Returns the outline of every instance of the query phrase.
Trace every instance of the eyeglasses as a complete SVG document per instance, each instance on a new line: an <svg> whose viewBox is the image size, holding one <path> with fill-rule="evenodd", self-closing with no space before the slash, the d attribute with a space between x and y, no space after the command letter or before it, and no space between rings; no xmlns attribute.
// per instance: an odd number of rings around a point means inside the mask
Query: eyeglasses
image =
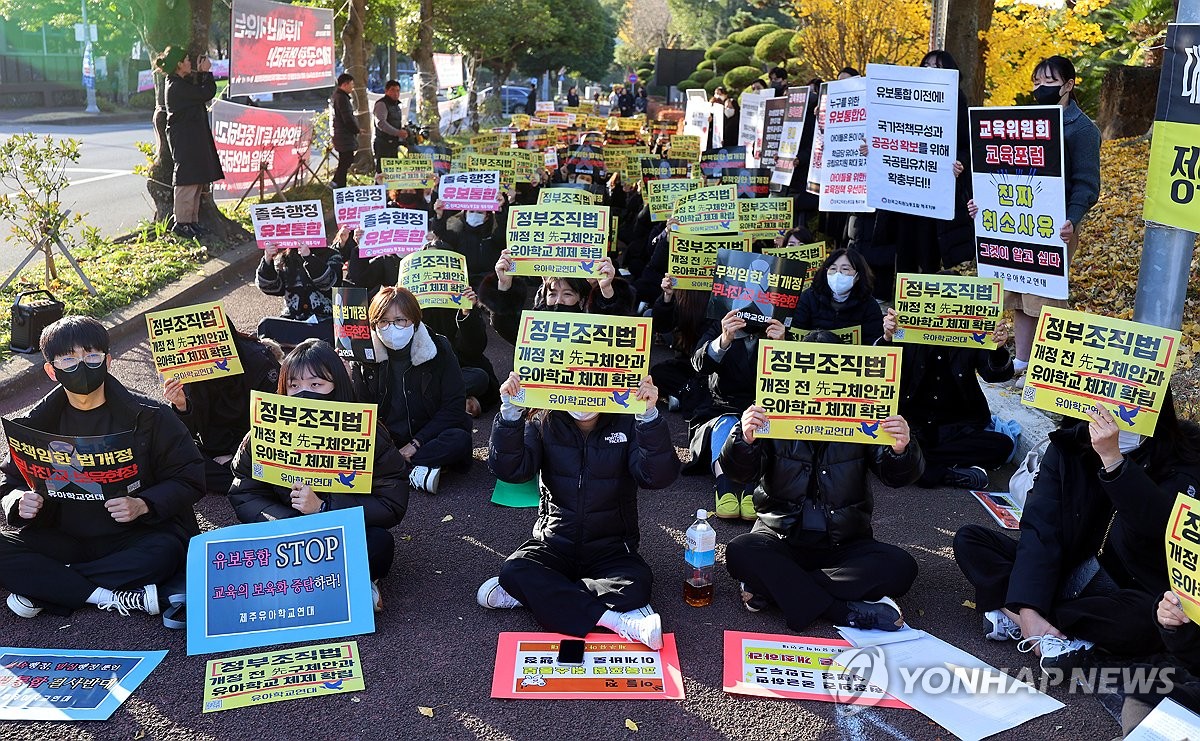
<svg viewBox="0 0 1200 741"><path fill-rule="evenodd" d="M831 276L839 273L852 276L857 274L857 270L851 265L845 265L840 267L836 266L830 266L827 270L827 275Z"/></svg>
<svg viewBox="0 0 1200 741"><path fill-rule="evenodd" d="M106 357L105 353L89 353L84 355L82 359L74 356L64 356L56 359L52 362L52 366L67 373L77 369L81 361L89 367L94 369L100 367L104 362Z"/></svg>
<svg viewBox="0 0 1200 741"><path fill-rule="evenodd" d="M400 318L390 321L380 321L376 323L376 329L381 331L390 326L399 329L403 329L412 326L413 323L409 320L405 318Z"/></svg>

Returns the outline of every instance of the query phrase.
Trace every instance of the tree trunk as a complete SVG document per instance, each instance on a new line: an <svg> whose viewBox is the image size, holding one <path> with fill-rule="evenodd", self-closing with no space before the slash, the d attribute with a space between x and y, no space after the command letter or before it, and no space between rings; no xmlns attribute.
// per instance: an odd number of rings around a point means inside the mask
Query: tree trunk
<svg viewBox="0 0 1200 741"><path fill-rule="evenodd" d="M344 70L356 79L353 102L360 131L358 142L358 151L353 168L354 172L363 172L373 168L373 160L370 141L370 125L367 98L367 73L364 43L365 0L349 0L347 20L342 29L341 38L343 50L342 62Z"/></svg>
<svg viewBox="0 0 1200 741"><path fill-rule="evenodd" d="M148 172L147 181L147 189L155 208L153 220L157 222L169 218L173 212L173 170L174 164L166 136L165 76L155 73L153 77L156 106L152 118L155 137L155 155Z"/></svg>
<svg viewBox="0 0 1200 741"><path fill-rule="evenodd" d="M469 124L471 131L478 132L480 127L478 107L477 79L480 60L478 54L465 54L464 58L466 67L466 84Z"/></svg>
<svg viewBox="0 0 1200 741"><path fill-rule="evenodd" d="M945 49L957 60L960 72L960 88L965 94L969 104L975 106L982 105L986 84L985 66L983 59L984 45L979 38L979 31L989 29L995 0L960 1L948 3Z"/></svg>
<svg viewBox="0 0 1200 741"><path fill-rule="evenodd" d="M440 126L441 122L437 102L438 79L433 59L433 0L420 0L420 25L418 31L418 42L413 58L418 70L419 90L419 116L421 125L428 128L430 140L436 142L441 140Z"/></svg>

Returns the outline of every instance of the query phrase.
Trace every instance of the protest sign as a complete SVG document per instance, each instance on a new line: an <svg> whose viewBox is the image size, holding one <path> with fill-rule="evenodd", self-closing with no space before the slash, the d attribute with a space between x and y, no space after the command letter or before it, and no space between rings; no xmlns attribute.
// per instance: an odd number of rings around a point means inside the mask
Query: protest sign
<svg viewBox="0 0 1200 741"><path fill-rule="evenodd" d="M334 189L333 198L336 225L340 228L358 229L362 224L362 214L369 212L386 208L387 202L386 187L382 185L354 186ZM411 187L409 186L394 186L398 187Z"/></svg>
<svg viewBox="0 0 1200 741"><path fill-rule="evenodd" d="M895 342L993 350L997 347L993 335L1003 310L1003 283L998 279L948 275L900 274L896 276L896 295L895 304L897 326L893 338Z"/></svg>
<svg viewBox="0 0 1200 741"><path fill-rule="evenodd" d="M640 643L609 634L589 634L585 639L583 663L579 665L559 665L557 659L564 636L553 633L505 633L499 635L491 694L493 698L526 699L656 700L684 699L684 691L674 634L663 633L663 648L655 651Z"/></svg>
<svg viewBox="0 0 1200 741"><path fill-rule="evenodd" d="M187 552L188 655L222 652L285 643L307 642L375 632L375 627L362 507L351 507L264 522L235 525L207 531L191 538Z"/></svg>
<svg viewBox="0 0 1200 741"><path fill-rule="evenodd" d="M285 249L303 247L318 249L327 246L322 204L320 200L255 204L251 208L252 223L258 249Z"/></svg>
<svg viewBox="0 0 1200 741"><path fill-rule="evenodd" d="M831 333L838 337L842 344L846 344L857 345L862 343L862 328L860 324L855 326L823 330ZM787 334L788 339L797 341L801 341L813 330L809 328L795 327L789 327Z"/></svg>
<svg viewBox="0 0 1200 741"><path fill-rule="evenodd" d="M714 179L721 179L727 172L737 172L745 168L745 147L723 147L704 151L700 157L700 170L705 178Z"/></svg>
<svg viewBox="0 0 1200 741"><path fill-rule="evenodd" d="M657 179L646 182L645 187L646 194L645 201L649 209L652 221L665 221L671 216L676 201L683 195L698 189L701 185L701 180L692 178L672 178L668 179Z"/></svg>
<svg viewBox="0 0 1200 741"><path fill-rule="evenodd" d="M773 166L771 181L774 190L790 185L795 171L799 168L800 145L807 113L810 90L808 86L787 88L785 99L786 104L785 115Z"/></svg>
<svg viewBox="0 0 1200 741"><path fill-rule="evenodd" d="M513 158L517 180L521 184L539 184L544 166L543 154L539 149L526 149L515 148L504 150L504 154L510 154Z"/></svg>
<svg viewBox="0 0 1200 741"><path fill-rule="evenodd" d="M694 290L711 291L718 250L723 249L749 251L751 240L748 235L691 235L677 230L670 233L668 267L666 274L672 278L673 287L677 290Z"/></svg>
<svg viewBox="0 0 1200 741"><path fill-rule="evenodd" d="M734 184L737 188L737 196L739 200L747 199L764 198L769 196L771 170L764 168L733 168L722 170L721 184Z"/></svg>
<svg viewBox="0 0 1200 741"><path fill-rule="evenodd" d="M156 370L167 380L175 378L184 383L242 374L243 370L223 306L220 301L208 304L188 306L146 314L149 342Z"/></svg>
<svg viewBox="0 0 1200 741"><path fill-rule="evenodd" d="M467 310L473 308L473 302L462 295L470 287L467 277L466 259L463 254L449 250L425 249L410 254L401 261L399 268L398 284L409 290L417 300L422 309L443 308Z"/></svg>
<svg viewBox="0 0 1200 741"><path fill-rule="evenodd" d="M424 210L388 208L364 214L358 245L359 256L364 259L387 255L397 254L404 255L423 248L428 231L428 212Z"/></svg>
<svg viewBox="0 0 1200 741"><path fill-rule="evenodd" d="M488 154L496 153L501 146L507 144L510 137L506 135L494 132L485 132L471 136L469 142L478 152ZM497 168L481 167L480 170L493 169L499 169Z"/></svg>
<svg viewBox="0 0 1200 741"><path fill-rule="evenodd" d="M5 418L2 423L11 459L31 490L54 502L62 512L71 509L70 521L83 521L74 518L109 517L104 505L105 500L133 495L141 489L142 461L136 456L133 431L86 437L67 436L42 432ZM61 514L60 518L67 519L68 514Z"/></svg>
<svg viewBox="0 0 1200 741"><path fill-rule="evenodd" d="M508 218L507 246L514 264L513 275L541 275L561 277L594 277L597 262L606 256L610 223L607 206L572 206L561 204L532 206L514 206L509 209Z"/></svg>
<svg viewBox="0 0 1200 741"><path fill-rule="evenodd" d="M867 157L865 153L867 128L866 97L866 79L860 76L827 83L824 87L827 92L823 144L820 162L820 210L824 212L870 212L874 210L867 205Z"/></svg>
<svg viewBox="0 0 1200 741"><path fill-rule="evenodd" d="M536 151L539 152L549 145L549 135L550 129L540 127L538 128L531 128L531 122L526 122L524 126L513 136L513 147L517 149Z"/></svg>
<svg viewBox="0 0 1200 741"><path fill-rule="evenodd" d="M1200 501L1184 492L1179 492L1176 497L1165 536L1167 567L1171 589L1179 598L1181 609L1194 622L1200 622L1200 570L1197 563L1200 558Z"/></svg>
<svg viewBox="0 0 1200 741"><path fill-rule="evenodd" d="M655 155L638 156L641 178L645 182L657 179L683 179L688 177L689 165L685 160L661 158Z"/></svg>
<svg viewBox="0 0 1200 741"><path fill-rule="evenodd" d="M784 122L787 114L788 100L784 95L767 100L764 105L764 128L762 150L759 159L759 166L773 170L775 163L784 127Z"/></svg>
<svg viewBox="0 0 1200 741"><path fill-rule="evenodd" d="M496 171L482 172L450 173L441 177L439 187L439 197L445 210L458 211L496 212L500 210L500 173Z"/></svg>
<svg viewBox="0 0 1200 741"><path fill-rule="evenodd" d="M635 390L649 371L651 320L640 317L564 313L526 310L521 315L518 341L515 346L514 370L520 378L521 390L512 403L528 408L637 414L644 413L646 402L635 397Z"/></svg>
<svg viewBox="0 0 1200 741"><path fill-rule="evenodd" d="M859 669L842 667L835 659L852 645L845 640L755 633L725 630L723 646L723 690L728 693L754 696L847 703L872 707L909 708L907 704L890 696Z"/></svg>
<svg viewBox="0 0 1200 741"><path fill-rule="evenodd" d="M443 144L434 144L432 145L415 145L408 147L408 154L418 156L422 155L430 157L433 165L434 172L438 175L443 175L449 173L452 156L450 148Z"/></svg>
<svg viewBox="0 0 1200 741"><path fill-rule="evenodd" d="M1006 290L1060 299L1068 297L1068 263L1066 246L1058 232L1065 219L1064 153L1061 106L1047 106L969 108L972 149L972 176L974 199L979 211L974 223L979 276L1003 279Z"/></svg>
<svg viewBox="0 0 1200 741"><path fill-rule="evenodd" d="M774 97L774 92L770 90L764 90L756 93L752 92L743 93L741 100L741 116L739 124L738 145L744 148L746 153L746 159L745 166L749 168L759 168L763 145L763 141L766 101Z"/></svg>
<svg viewBox="0 0 1200 741"><path fill-rule="evenodd" d="M463 54L433 53L433 62L437 76L439 88L454 88L464 84L463 67Z"/></svg>
<svg viewBox="0 0 1200 741"><path fill-rule="evenodd" d="M1006 530L1020 530L1020 520L1023 514L1023 506L1014 500L1007 492L1001 493L996 493L981 491L971 491L972 496L979 502L996 523Z"/></svg>
<svg viewBox="0 0 1200 741"><path fill-rule="evenodd" d="M825 135L827 119L828 95L828 83L822 83L819 89L818 99L814 124L814 136L809 158L809 166L805 188L808 193L820 195L822 185L822 160L825 143Z"/></svg>
<svg viewBox="0 0 1200 741"><path fill-rule="evenodd" d="M204 673L203 712L207 713L278 702L365 690L362 666L357 641L319 644L234 657L208 660Z"/></svg>
<svg viewBox="0 0 1200 741"><path fill-rule="evenodd" d="M334 11L264 0L233 0L231 8L229 84L228 93L232 96L332 87L336 82L334 39Z"/></svg>
<svg viewBox="0 0 1200 741"><path fill-rule="evenodd" d="M792 228L793 218L794 199L790 197L769 197L749 199L739 198L737 202L738 217L740 231L756 238L773 238Z"/></svg>
<svg viewBox="0 0 1200 741"><path fill-rule="evenodd" d="M332 288L332 299L334 334L334 347L340 357L357 362L376 363L385 357L385 350L372 333L368 313L368 308L371 296L368 288L342 286Z"/></svg>
<svg viewBox="0 0 1200 741"><path fill-rule="evenodd" d="M671 214L679 223L678 230L690 234L705 234L735 232L739 232L738 205L736 197L736 185L716 185L707 187L701 187L682 194L676 198Z"/></svg>
<svg viewBox="0 0 1200 741"><path fill-rule="evenodd" d="M712 293L706 312L707 318L720 319L734 309L747 323L747 330L753 332L765 327L771 319L779 320L785 327L790 326L801 293L804 287L806 266L802 263L762 254L721 249L718 253L713 275Z"/></svg>
<svg viewBox="0 0 1200 741"><path fill-rule="evenodd" d="M553 112L555 109L554 101L535 101L535 111L539 114L543 112Z"/></svg>
<svg viewBox="0 0 1200 741"><path fill-rule="evenodd" d="M438 102L437 106L441 121L441 134L448 135L448 129L454 124L466 121L469 109L468 104L469 99L466 94L450 100Z"/></svg>
<svg viewBox="0 0 1200 741"><path fill-rule="evenodd" d="M432 155L424 154L409 154L398 158L380 158L380 166L385 184L387 189L424 189L434 187L437 182Z"/></svg>
<svg viewBox="0 0 1200 741"><path fill-rule="evenodd" d="M1164 48L1163 69L1157 100L1144 206L1144 217L1147 222L1155 222L1194 232L1200 232L1200 210L1197 206L1197 197L1200 193L1200 50L1200 24L1169 24Z"/></svg>
<svg viewBox="0 0 1200 741"><path fill-rule="evenodd" d="M898 413L901 348L780 341L759 339L756 403L766 410L767 424L756 432L756 437L890 445L896 441L880 426L883 420Z"/></svg>
<svg viewBox="0 0 1200 741"><path fill-rule="evenodd" d="M828 246L824 241L807 244L788 245L781 247L770 247L763 250L764 254L777 256L792 260L807 262L806 284L811 282L814 275L828 255ZM746 223L743 216L743 226Z"/></svg>
<svg viewBox="0 0 1200 741"><path fill-rule="evenodd" d="M214 182L213 197L218 200L237 199L253 190L257 194L260 186L264 195L274 193L308 159L313 133L312 124L315 113L311 111L273 110L241 105L218 99L213 101L210 111L212 134L224 175L224 179Z"/></svg>
<svg viewBox="0 0 1200 741"><path fill-rule="evenodd" d="M1089 314L1056 307L1046 307L1040 317L1022 396L1023 404L1080 419L1089 419L1087 412L1098 405L1115 413L1119 429L1149 436L1153 434L1175 362L1181 338L1181 332L1141 323Z"/></svg>
<svg viewBox="0 0 1200 741"><path fill-rule="evenodd" d="M868 191L868 203L871 207L947 220L953 219L955 206L955 178L952 167L956 156L959 71L948 69L871 64L867 64Z"/></svg>
<svg viewBox="0 0 1200 741"><path fill-rule="evenodd" d="M558 165L557 150L554 148L548 148L543 152L544 165L548 171L553 171L558 169Z"/></svg>
<svg viewBox="0 0 1200 741"><path fill-rule="evenodd" d="M4 680L0 685L0 721L101 721L109 719L116 710L162 661L168 651L118 651L0 647L0 675Z"/></svg>
<svg viewBox="0 0 1200 741"><path fill-rule="evenodd" d="M694 162L699 160L702 147L702 142L699 136L692 134L676 134L671 137L669 145L670 157L677 159L681 159L690 162Z"/></svg>
<svg viewBox="0 0 1200 741"><path fill-rule="evenodd" d="M474 153L466 155L465 164L468 172L484 172L499 171L502 189L507 191L515 188L516 178L516 159L511 153L481 154Z"/></svg>
<svg viewBox="0 0 1200 741"><path fill-rule="evenodd" d="M308 484L314 491L347 494L371 494L377 415L377 405L306 399L254 390L251 395L251 419L250 442L254 480L288 488L294 484Z"/></svg>
<svg viewBox="0 0 1200 741"><path fill-rule="evenodd" d="M589 145L567 147L562 164L570 175L590 175L595 183L608 177L602 148Z"/></svg>
<svg viewBox="0 0 1200 741"><path fill-rule="evenodd" d="M699 90L700 95L693 95L689 92L685 108L683 134L697 136L699 141L706 143L709 139L709 131L711 123L711 109L703 90Z"/></svg>
<svg viewBox="0 0 1200 741"><path fill-rule="evenodd" d="M538 192L538 205L564 204L569 205L589 206L596 205L596 195L586 190L574 188L566 188L544 187Z"/></svg>

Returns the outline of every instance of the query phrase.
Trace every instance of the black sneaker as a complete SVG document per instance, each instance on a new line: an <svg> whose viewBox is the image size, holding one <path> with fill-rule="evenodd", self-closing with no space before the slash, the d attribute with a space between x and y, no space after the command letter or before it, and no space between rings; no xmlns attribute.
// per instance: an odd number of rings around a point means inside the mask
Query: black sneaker
<svg viewBox="0 0 1200 741"><path fill-rule="evenodd" d="M177 223L171 227L171 232L176 235L188 239L195 238L196 234L191 228L189 224Z"/></svg>
<svg viewBox="0 0 1200 741"><path fill-rule="evenodd" d="M111 600L98 605L99 609L107 611L114 610L124 616L128 616L132 610L142 611L152 615L158 615L160 610L156 585L147 585L141 589L135 590L113 590L113 596Z"/></svg>
<svg viewBox="0 0 1200 741"><path fill-rule="evenodd" d="M948 469L943 481L947 485L955 488L980 491L986 490L989 484L989 477L986 471L977 465L969 467L953 467Z"/></svg>
<svg viewBox="0 0 1200 741"><path fill-rule="evenodd" d="M188 225L197 236L200 236L208 234L210 230L208 229L198 222L193 222Z"/></svg>
<svg viewBox="0 0 1200 741"><path fill-rule="evenodd" d="M887 631L895 631L900 629L904 624L903 616L897 604L890 597L884 597L877 601L853 601L847 602L848 615L847 622L849 626L860 629L871 629Z"/></svg>

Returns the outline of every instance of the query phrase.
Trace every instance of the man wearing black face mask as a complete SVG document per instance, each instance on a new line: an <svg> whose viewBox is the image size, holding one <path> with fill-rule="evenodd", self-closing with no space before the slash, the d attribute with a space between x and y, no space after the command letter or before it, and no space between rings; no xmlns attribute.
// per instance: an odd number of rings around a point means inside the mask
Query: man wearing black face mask
<svg viewBox="0 0 1200 741"><path fill-rule="evenodd" d="M161 403L132 393L108 373L109 334L99 322L87 317L69 316L44 329L40 342L47 375L61 384L16 422L30 429L61 436L95 437L125 433L131 436L132 464L137 467L136 477L118 497L107 491L102 501L70 496L70 491L31 492L34 482L26 480L10 455L0 468L0 499L8 524L17 530L0 533L0 588L10 592L7 604L19 617L32 618L44 609L63 616L87 604L126 615L135 610L157 615L160 611L157 586L183 570L188 539L199 532L192 505L205 495L204 460L183 423Z"/></svg>

